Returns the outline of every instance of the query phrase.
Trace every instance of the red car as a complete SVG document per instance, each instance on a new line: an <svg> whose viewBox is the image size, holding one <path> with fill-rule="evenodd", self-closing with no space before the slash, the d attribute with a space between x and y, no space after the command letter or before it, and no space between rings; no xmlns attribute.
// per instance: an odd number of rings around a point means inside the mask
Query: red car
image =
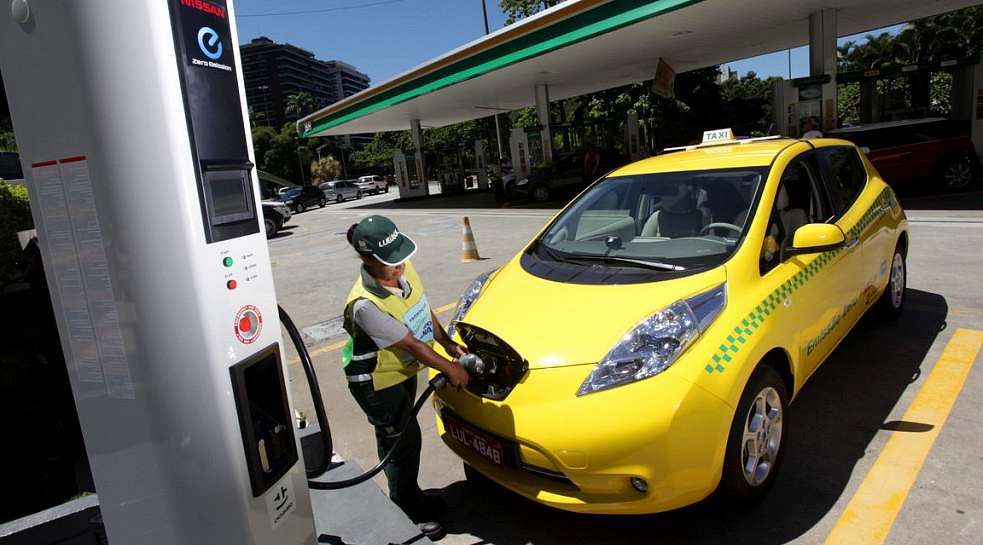
<svg viewBox="0 0 983 545"><path fill-rule="evenodd" d="M968 122L938 118L928 118L878 123L837 129L827 133L828 137L841 138L855 143L863 149L884 180L895 186L922 180L939 180L948 189L961 190L971 185L979 171L980 163L971 139Z"/></svg>

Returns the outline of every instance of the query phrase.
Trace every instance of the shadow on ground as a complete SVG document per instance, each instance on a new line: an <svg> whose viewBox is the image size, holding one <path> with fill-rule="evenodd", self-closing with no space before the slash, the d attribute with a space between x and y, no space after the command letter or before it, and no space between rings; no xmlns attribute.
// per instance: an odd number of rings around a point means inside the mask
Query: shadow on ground
<svg viewBox="0 0 983 545"><path fill-rule="evenodd" d="M939 333L945 329L948 306L943 296L916 290L908 290L905 315L897 321L884 324L869 318L858 325L802 390L789 411L785 463L773 489L762 502L742 510L710 500L679 511L647 516L584 516L551 509L497 488L490 491L460 480L446 488L448 511L444 525L450 534L473 534L477 542L499 545L590 543L594 544L657 543L776 545L786 543L806 533L829 512L844 490L859 459L863 458L874 435L882 428L908 432L924 432L924 425L885 421L905 389L920 376L922 362Z"/></svg>

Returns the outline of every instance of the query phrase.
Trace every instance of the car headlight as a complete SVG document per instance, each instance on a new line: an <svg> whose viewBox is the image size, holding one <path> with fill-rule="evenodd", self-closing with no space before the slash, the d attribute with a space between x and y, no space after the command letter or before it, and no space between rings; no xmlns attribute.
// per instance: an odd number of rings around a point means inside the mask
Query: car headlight
<svg viewBox="0 0 983 545"><path fill-rule="evenodd" d="M529 181L528 178L523 178L516 183L517 186L523 186L528 185Z"/></svg>
<svg viewBox="0 0 983 545"><path fill-rule="evenodd" d="M493 271L489 271L478 276L472 282L459 299L455 313L447 329L448 336L453 337L456 330L456 322L462 319L466 314L484 287Z"/></svg>
<svg viewBox="0 0 983 545"><path fill-rule="evenodd" d="M634 382L657 375L672 365L700 335L719 314L726 304L726 283L712 289L675 303L639 323L621 339L609 353L598 363L578 390L577 395L581 396L609 388Z"/></svg>

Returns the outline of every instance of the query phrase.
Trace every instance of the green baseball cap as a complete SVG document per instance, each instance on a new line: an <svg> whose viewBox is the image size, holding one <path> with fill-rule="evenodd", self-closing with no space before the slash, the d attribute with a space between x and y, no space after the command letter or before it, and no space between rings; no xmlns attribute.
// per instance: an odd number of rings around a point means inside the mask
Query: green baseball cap
<svg viewBox="0 0 983 545"><path fill-rule="evenodd" d="M416 252L417 246L411 238L400 232L394 223L389 219L380 215L374 215L363 219L356 226L352 235L352 244L358 253L364 255L371 255L384 264L391 266L399 265L407 260Z"/></svg>

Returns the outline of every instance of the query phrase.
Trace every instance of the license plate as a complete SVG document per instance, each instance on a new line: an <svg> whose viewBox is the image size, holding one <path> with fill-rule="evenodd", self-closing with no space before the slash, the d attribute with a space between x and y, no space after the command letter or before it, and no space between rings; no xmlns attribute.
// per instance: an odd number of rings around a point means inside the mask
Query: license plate
<svg viewBox="0 0 983 545"><path fill-rule="evenodd" d="M505 451L502 441L444 412L442 416L447 431L455 440L489 461L500 466L504 466L506 462Z"/></svg>

